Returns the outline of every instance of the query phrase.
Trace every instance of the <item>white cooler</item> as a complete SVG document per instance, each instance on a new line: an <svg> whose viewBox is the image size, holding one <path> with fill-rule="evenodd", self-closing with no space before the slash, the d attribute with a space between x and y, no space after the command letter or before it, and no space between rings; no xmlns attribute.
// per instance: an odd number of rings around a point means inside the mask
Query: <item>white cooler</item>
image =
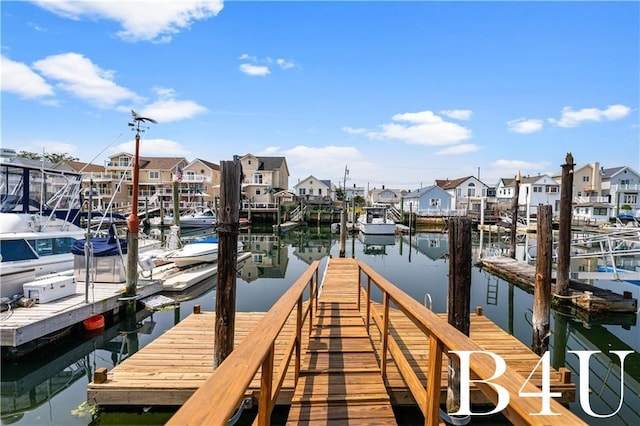
<svg viewBox="0 0 640 426"><path fill-rule="evenodd" d="M36 300L39 304L47 303L67 296L74 295L76 290L76 283L73 276L58 276L56 277L48 278L27 283L23 285L23 292L25 297Z"/></svg>

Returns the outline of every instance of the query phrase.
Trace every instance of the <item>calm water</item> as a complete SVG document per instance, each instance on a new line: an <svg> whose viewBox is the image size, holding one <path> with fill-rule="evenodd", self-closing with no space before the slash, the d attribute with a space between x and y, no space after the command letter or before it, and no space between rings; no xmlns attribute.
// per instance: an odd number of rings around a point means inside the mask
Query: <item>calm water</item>
<svg viewBox="0 0 640 426"><path fill-rule="evenodd" d="M125 413L93 413L86 405L86 388L96 368L105 367L110 370L121 360L143 347L191 313L195 304L211 312L215 306L215 277L210 281L200 284L184 295L177 308L141 314L133 323L122 323L107 327L101 336L75 338L44 352L16 362L2 361L2 390L1 424L35 425L162 424L171 416L171 412L140 411ZM554 367L565 366L570 369L575 384L580 380L578 357L567 352L573 350L589 350L606 352L592 358L589 375L582 373L582 379L589 377L591 387L590 406L595 413L608 414L616 410L620 397L620 367L618 359L608 352L612 350L630 350L635 352L625 360L623 405L616 417L599 419L588 416L577 402L570 405L570 409L591 424L640 424L640 334L636 315L619 315L596 318L570 313L553 312L550 350ZM253 256L244 263L237 280L237 311L266 311L314 260L320 260L322 271L330 254L337 257L339 250L337 236L329 234L329 229L312 227L304 230L292 230L278 237L254 228L239 236ZM448 239L446 233L419 233L411 238L397 236L372 240L348 236L346 254L364 261L421 303L430 303L435 312L444 312L446 308L448 277ZM532 298L530 294L478 268L473 268L471 306L482 306L486 316L527 345L531 345L532 333L530 325ZM482 239L483 247L499 246L500 236L483 234L482 238L475 234L473 248L475 259ZM403 424L421 424L422 420L413 410L402 410L397 413ZM638 286L606 282L620 293L622 287L638 296ZM474 423L490 424L498 420L474 417ZM138 330L124 338L119 334L123 330ZM286 419L286 412L274 414L279 420ZM242 423L250 422L250 414L243 417ZM519 247L521 256L525 245Z"/></svg>

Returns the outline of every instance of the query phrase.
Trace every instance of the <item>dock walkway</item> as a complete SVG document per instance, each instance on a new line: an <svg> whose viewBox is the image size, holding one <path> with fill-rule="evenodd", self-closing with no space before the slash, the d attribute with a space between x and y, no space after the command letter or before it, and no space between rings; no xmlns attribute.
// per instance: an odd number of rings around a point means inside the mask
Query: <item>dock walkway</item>
<svg viewBox="0 0 640 426"><path fill-rule="evenodd" d="M366 424L396 424L389 396L385 388L375 350L358 307L358 295L354 290L358 275L358 266L355 261L341 262L332 260L324 278L311 333L306 350L303 354L300 375L292 400L287 425L306 424L311 421L323 424L355 422Z"/></svg>
<svg viewBox="0 0 640 426"><path fill-rule="evenodd" d="M623 295L578 281L570 280L570 294L567 300L572 304L591 313L615 312L620 313L636 313L638 308L637 300L632 298L630 293L625 292ZM503 256L481 258L481 264L490 271L508 280L532 290L534 286L536 269L534 265ZM552 293L555 294L555 285L552 283Z"/></svg>

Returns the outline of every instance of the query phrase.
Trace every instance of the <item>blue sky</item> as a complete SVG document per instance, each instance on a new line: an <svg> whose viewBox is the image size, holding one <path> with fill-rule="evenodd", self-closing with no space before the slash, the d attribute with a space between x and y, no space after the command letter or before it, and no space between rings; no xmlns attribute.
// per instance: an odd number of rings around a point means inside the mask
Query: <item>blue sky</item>
<svg viewBox="0 0 640 426"><path fill-rule="evenodd" d="M596 162L605 167L629 166L640 172L640 2L466 2L288 1L266 2L230 1L1 1L2 146L19 150L63 153L100 164L116 152L133 152L133 135L128 126L131 109L157 120L142 137L141 155L201 158L218 163L246 153L287 157L291 186L310 175L342 183L345 165L349 168L348 185L412 189L433 184L435 180L475 175L488 184L495 184L500 177L558 172L567 152L572 152L577 165Z"/></svg>

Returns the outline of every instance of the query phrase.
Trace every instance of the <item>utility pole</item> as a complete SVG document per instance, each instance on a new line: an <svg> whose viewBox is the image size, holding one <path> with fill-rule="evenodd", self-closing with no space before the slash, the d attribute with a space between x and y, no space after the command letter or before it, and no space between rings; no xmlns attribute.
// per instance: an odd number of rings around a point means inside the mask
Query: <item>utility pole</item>
<svg viewBox="0 0 640 426"><path fill-rule="evenodd" d="M339 255L340 258L344 258L346 255L346 238L347 230L346 221L347 211L346 188L346 178L349 173L349 171L346 164L345 167L343 183L343 199L341 217L340 232Z"/></svg>

